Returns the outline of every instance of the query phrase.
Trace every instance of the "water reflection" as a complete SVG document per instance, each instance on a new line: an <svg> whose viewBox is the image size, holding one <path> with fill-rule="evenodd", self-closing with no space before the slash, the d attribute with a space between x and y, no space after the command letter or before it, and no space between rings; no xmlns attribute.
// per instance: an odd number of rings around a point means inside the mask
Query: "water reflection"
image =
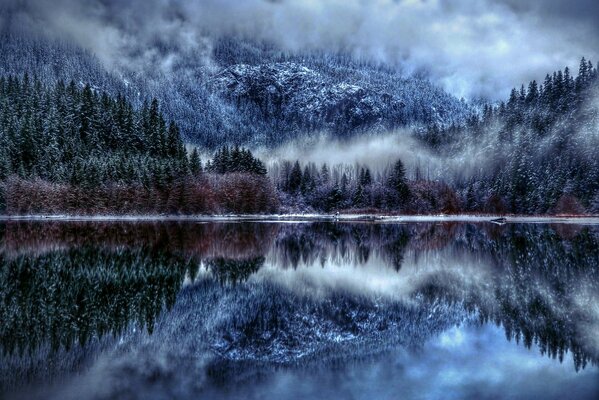
<svg viewBox="0 0 599 400"><path fill-rule="evenodd" d="M599 338L599 227L516 225L323 223L299 224L251 223L169 223L11 222L0 225L0 350L0 390L17 398L108 398L127 392L122 397L192 397L202 393L224 398L245 394L284 391L282 385L299 385L298 377L313 384L312 390L328 388L320 379L330 380L348 373L361 376L383 367L395 371L397 379L416 390L444 390L450 387L464 397L496 397L489 383L514 380L505 373L509 368L540 382L579 382L585 389L580 395L593 398L599 388L590 384L598 378ZM391 397L392 382L375 374L373 380L350 389L357 394L374 385L385 385L379 397ZM553 396L561 392L542 385L530 392L523 383L514 392ZM445 344L454 350L443 371L433 371L446 350ZM473 373L488 363L499 363L494 376ZM432 383L411 379L419 371L434 375ZM287 390L287 397L300 396L302 391ZM339 373L339 366L357 365Z"/></svg>
<svg viewBox="0 0 599 400"><path fill-rule="evenodd" d="M577 373L569 365L557 364L550 359L537 357L535 348L529 350L506 341L502 330L496 326L472 327L459 326L450 329L426 342L420 349L411 350L392 349L382 357L320 368L295 370L281 369L270 371L260 385L249 383L229 387L224 394L222 387L209 386L205 397L213 399L308 399L312 398L391 399L403 398L426 399L495 399L499 398L522 399L540 398L561 400L567 398L578 399L595 398L599 388L596 371L585 370Z"/></svg>

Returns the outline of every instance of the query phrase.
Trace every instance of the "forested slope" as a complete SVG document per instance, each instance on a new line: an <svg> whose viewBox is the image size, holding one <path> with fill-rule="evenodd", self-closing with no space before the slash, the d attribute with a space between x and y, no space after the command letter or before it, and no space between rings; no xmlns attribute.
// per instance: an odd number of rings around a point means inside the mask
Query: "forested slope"
<svg viewBox="0 0 599 400"><path fill-rule="evenodd" d="M290 140L324 133L343 138L369 133L378 133L399 127L428 125L434 123L443 126L464 121L471 111L468 105L423 79L403 77L396 69L370 63L361 63L345 55L316 53L292 54L280 51L270 45L239 38L212 38L213 46L208 61L196 54L181 56L168 72L139 70L134 66L125 65L117 67L103 64L92 54L72 43L12 28L0 29L0 75L20 75L26 72L32 77L36 76L45 84L73 81L81 87L87 85L115 96L122 95L136 107L153 98L160 100L165 116L178 122L184 140L213 150L223 144L237 144L249 146L276 146Z"/></svg>
<svg viewBox="0 0 599 400"><path fill-rule="evenodd" d="M422 136L424 140L446 158L475 157L480 161L476 171L470 174L457 170L443 178L460 190L463 196L465 210L475 210L486 207L496 212L535 213L561 212L577 214L587 210L599 213L599 158L596 153L599 143L599 75L592 63L582 58L576 77L567 69L547 75L542 84L533 81L519 89L513 89L509 99L498 104L485 106L480 115L471 117L465 125L446 128L431 126Z"/></svg>

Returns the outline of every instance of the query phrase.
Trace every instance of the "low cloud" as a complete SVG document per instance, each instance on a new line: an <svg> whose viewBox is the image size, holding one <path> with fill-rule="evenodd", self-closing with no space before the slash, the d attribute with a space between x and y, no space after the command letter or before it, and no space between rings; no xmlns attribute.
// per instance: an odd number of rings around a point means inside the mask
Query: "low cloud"
<svg viewBox="0 0 599 400"><path fill-rule="evenodd" d="M533 79L542 79L544 74L567 65L575 69L582 55L595 59L598 55L599 31L596 22L599 12L599 6L595 1L583 0L568 4L555 0L546 0L530 4L513 0L450 1L444 0L326 0L246 0L242 2L229 0L203 0L193 1L171 0L58 0L51 2L43 0L7 0L4 7L13 24L68 37L94 52L108 65L138 71L153 71L168 75L181 63L209 64L210 38L231 35L240 35L258 40L270 41L291 52L317 50L346 52L357 58L396 66L405 73L426 76L457 96L497 98L505 97L510 88Z"/></svg>
<svg viewBox="0 0 599 400"><path fill-rule="evenodd" d="M325 163L329 165L362 165L367 166L375 172L380 172L400 159L406 167L406 172L411 179L421 178L434 180L443 178L448 179L455 177L468 178L490 166L492 160L489 150L493 145L486 143L460 143L459 150L449 155L441 154L425 145L408 130L402 129L382 134L364 135L349 140L333 138L327 135L314 135L290 141L277 148L260 148L255 151L256 155L270 165L278 163L284 160L291 161L299 160L303 164L313 162L319 166ZM493 141L497 138L491 134L488 140Z"/></svg>

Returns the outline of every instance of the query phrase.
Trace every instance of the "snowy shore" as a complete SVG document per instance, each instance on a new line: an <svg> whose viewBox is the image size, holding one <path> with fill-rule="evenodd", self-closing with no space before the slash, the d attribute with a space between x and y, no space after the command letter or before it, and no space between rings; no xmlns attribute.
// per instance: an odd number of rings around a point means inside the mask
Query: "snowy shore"
<svg viewBox="0 0 599 400"><path fill-rule="evenodd" d="M458 222L482 223L484 222L500 224L511 223L534 223L599 225L599 216L512 216L490 215L394 215L358 214L283 214L261 215L239 215L227 214L225 215L193 215L189 216L173 215L93 215L89 216L63 215L6 215L0 216L0 221L140 221L178 221L203 222L256 222L297 223L327 221L340 222L402 223Z"/></svg>

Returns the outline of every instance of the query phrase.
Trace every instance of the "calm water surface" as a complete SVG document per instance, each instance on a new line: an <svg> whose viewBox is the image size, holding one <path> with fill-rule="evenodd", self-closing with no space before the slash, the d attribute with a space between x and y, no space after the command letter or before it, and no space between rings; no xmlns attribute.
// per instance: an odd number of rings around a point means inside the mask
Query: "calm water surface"
<svg viewBox="0 0 599 400"><path fill-rule="evenodd" d="M0 222L0 398L17 399L293 399L500 398L599 399L599 226L523 224L506 225L449 223L391 224L314 222L310 223L74 222Z"/></svg>

